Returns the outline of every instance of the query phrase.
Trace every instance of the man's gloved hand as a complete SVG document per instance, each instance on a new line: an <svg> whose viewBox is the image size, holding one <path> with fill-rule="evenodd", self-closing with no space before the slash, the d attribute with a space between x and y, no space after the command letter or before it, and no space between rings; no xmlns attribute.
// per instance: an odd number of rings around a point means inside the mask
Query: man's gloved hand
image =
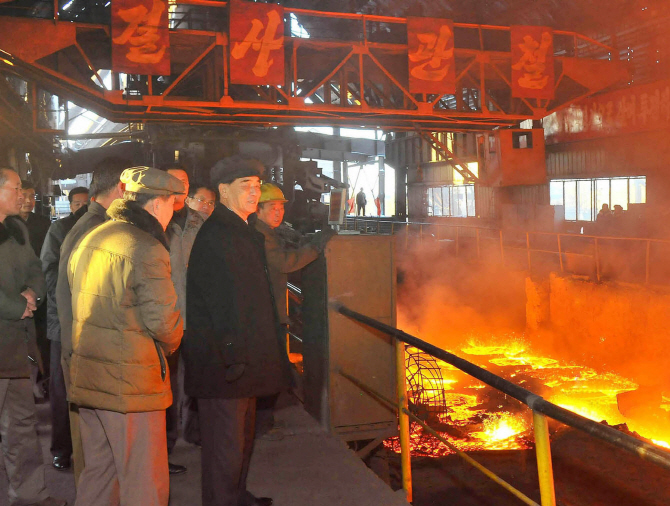
<svg viewBox="0 0 670 506"><path fill-rule="evenodd" d="M314 234L311 239L310 243L319 253L323 253L325 249L327 243L333 236L337 235L337 232L329 227L321 231Z"/></svg>

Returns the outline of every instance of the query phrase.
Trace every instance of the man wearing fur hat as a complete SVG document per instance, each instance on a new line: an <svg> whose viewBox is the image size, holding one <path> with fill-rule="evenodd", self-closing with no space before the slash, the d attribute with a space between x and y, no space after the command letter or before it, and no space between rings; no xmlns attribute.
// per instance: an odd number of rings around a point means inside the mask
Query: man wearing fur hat
<svg viewBox="0 0 670 506"><path fill-rule="evenodd" d="M173 402L166 357L178 347L182 336L182 319L176 307L177 297L171 280L169 255L164 232L172 216L174 195L184 193L184 185L176 178L162 171L146 167L135 167L123 171L120 180L126 185L123 199L115 200L106 211L110 219L87 234L72 251L67 270L72 302L72 353L70 365L68 399L79 407L80 429L86 465L79 479L76 505L168 506L169 482L164 410Z"/></svg>
<svg viewBox="0 0 670 506"><path fill-rule="evenodd" d="M263 167L259 161L237 155L219 161L212 169L210 178L220 193L220 203L200 229L192 248L187 275L187 303L188 334L183 342L182 351L185 362L185 388L187 395L197 398L200 419L202 450L202 506L267 506L272 504L271 498L255 498L246 488L246 478L253 444L256 397L272 395L290 386L290 369L268 278L264 252L264 236L247 223L247 218L256 211L260 193L260 177Z"/></svg>

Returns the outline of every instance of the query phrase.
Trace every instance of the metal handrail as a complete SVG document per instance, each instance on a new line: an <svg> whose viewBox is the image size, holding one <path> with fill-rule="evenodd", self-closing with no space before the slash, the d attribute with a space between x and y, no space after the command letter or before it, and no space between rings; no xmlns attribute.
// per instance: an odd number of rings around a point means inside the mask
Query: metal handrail
<svg viewBox="0 0 670 506"><path fill-rule="evenodd" d="M528 271L532 270L532 253L541 253L557 255L561 272L566 270L563 256L585 256L593 259L597 280L600 281L602 277L602 261L599 248L601 241L625 241L634 242L645 246L644 263L644 284L651 285L651 244L670 246L670 240L655 238L600 235L592 235L558 232L534 231L512 228L504 230L497 228L469 225L460 225L424 222L406 222L380 219L379 217L372 219L353 217L353 224L355 231L364 228L365 233L373 233L380 234L381 229L380 224L391 224L390 236L401 230L405 231L405 249L409 244L410 227L419 228L418 236L421 243L425 235L424 226L428 231L433 227L437 228L436 239L440 239L440 229L447 228L455 230L454 237L449 239L455 241L456 255L459 256L459 241L463 240L459 230L469 230L474 231L473 237L476 241L476 253L477 259L481 257L480 241L484 239L499 242L500 256L501 262L505 262L505 249L509 250L526 251L528 262ZM592 253L587 253L565 249L565 239L586 240L591 242L594 249ZM530 236L538 236L555 237L557 250L530 247ZM516 234L525 238L523 246L515 246L505 242L504 234ZM487 231L496 237L482 237L482 231ZM376 223L376 227L369 227L367 223ZM345 229L349 229L349 222L345 222ZM361 220L365 227L358 227ZM655 283L663 286L668 283Z"/></svg>
<svg viewBox="0 0 670 506"><path fill-rule="evenodd" d="M542 506L555 505L552 467L546 416L590 435L666 469L670 470L670 452L635 438L610 427L595 422L546 400L540 396L470 362L418 338L353 310L334 300L330 305L333 310L343 315L389 335L397 340L423 351L461 370L469 375L518 400L533 410L539 479L542 502ZM398 386L399 396L399 413L406 407L406 395L401 393L404 388L404 379L398 373L398 382L403 381L403 389ZM404 371L404 358L397 358L397 369ZM411 486L407 494L411 494Z"/></svg>
<svg viewBox="0 0 670 506"><path fill-rule="evenodd" d="M406 408L403 407L399 410L395 403L345 371L340 369L338 373L347 379L362 390L379 400L389 408L396 412L400 416L405 415L421 426L471 465L477 469L492 480L500 485L525 503L531 506L538 506L540 505L524 494L484 466L460 450L440 434L429 426L422 420Z"/></svg>
<svg viewBox="0 0 670 506"><path fill-rule="evenodd" d="M434 222L412 222L387 219L383 217L362 217L346 216L345 220L353 220L355 224L360 221L364 222L368 221L374 223L386 223L400 226L397 230L409 226L419 226L477 230L486 230L494 232L502 231L502 229L494 227L438 223ZM641 237L609 236L604 235L582 234L567 232L534 231L515 228L504 229L505 232L528 233L535 235L539 235L554 236L608 240L650 241L660 243L670 244L670 239L665 239Z"/></svg>

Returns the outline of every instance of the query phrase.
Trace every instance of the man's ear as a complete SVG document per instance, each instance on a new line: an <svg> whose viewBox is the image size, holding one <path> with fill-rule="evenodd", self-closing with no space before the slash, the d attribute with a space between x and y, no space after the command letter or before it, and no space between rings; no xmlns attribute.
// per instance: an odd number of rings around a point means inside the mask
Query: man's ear
<svg viewBox="0 0 670 506"><path fill-rule="evenodd" d="M169 200L160 198L157 198L153 200L154 206L154 211L155 211L157 215L162 209L162 205L168 206L169 204Z"/></svg>
<svg viewBox="0 0 670 506"><path fill-rule="evenodd" d="M218 185L218 189L220 197L220 198L227 197L227 193L228 185L223 183L221 183Z"/></svg>

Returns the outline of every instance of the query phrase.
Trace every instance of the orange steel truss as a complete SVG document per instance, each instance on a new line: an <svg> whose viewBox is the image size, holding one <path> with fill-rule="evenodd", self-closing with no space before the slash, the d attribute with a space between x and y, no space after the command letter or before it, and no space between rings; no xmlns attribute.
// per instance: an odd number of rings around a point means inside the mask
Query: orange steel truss
<svg viewBox="0 0 670 506"><path fill-rule="evenodd" d="M510 27L454 23L457 91L455 95L411 94L408 89L406 22L404 18L285 9L285 25L309 27L311 37L289 36L285 38L285 86L249 86L229 84L229 40L223 26L228 27L228 4L204 0L185 0L172 5L170 16L171 76L127 76L126 89L121 89L121 76L113 71L106 85L102 76L111 69L110 28L105 25L60 21L57 12L53 19L0 17L0 69L37 82L39 86L116 122L164 121L275 126L284 125L329 125L378 127L395 130L418 129L481 130L517 124L526 119L541 119L546 115L625 79L628 75L623 62L608 60L617 53L613 48L573 32L554 31L556 72L555 99L547 100L512 98L511 81ZM220 20L219 29L212 29L211 17ZM198 10L207 9L207 14L197 17Z"/></svg>

